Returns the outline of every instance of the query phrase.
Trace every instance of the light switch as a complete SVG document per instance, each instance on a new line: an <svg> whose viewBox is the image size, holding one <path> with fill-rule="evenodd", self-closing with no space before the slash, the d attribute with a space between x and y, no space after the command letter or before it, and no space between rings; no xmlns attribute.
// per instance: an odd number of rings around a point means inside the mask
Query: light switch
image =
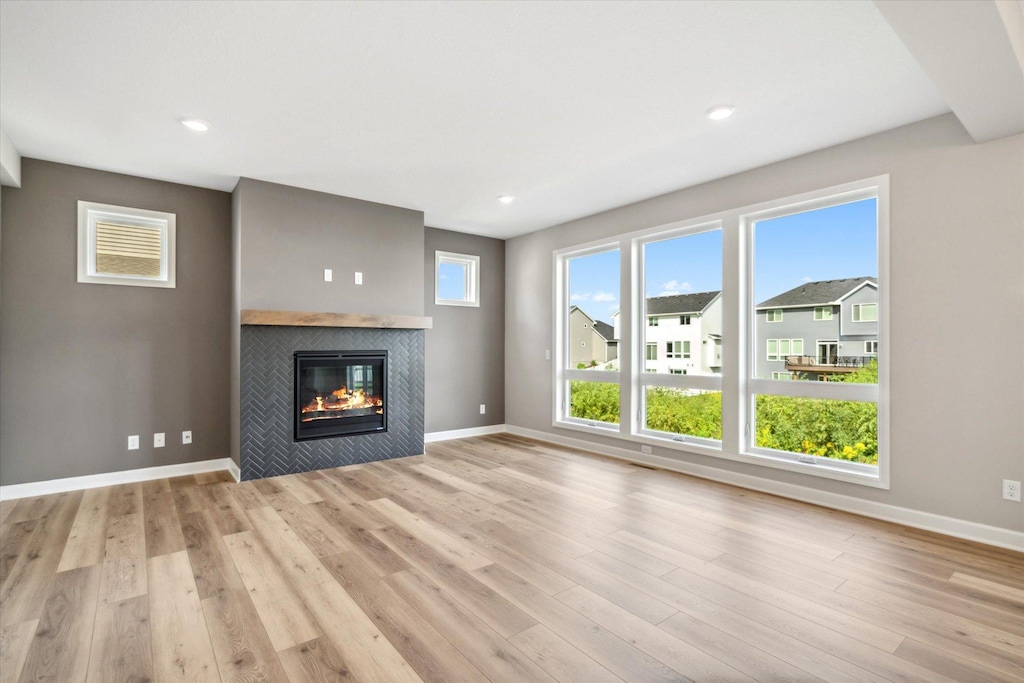
<svg viewBox="0 0 1024 683"><path fill-rule="evenodd" d="M324 269L324 281L327 282L331 282L333 279L333 273L332 269Z"/></svg>
<svg viewBox="0 0 1024 683"><path fill-rule="evenodd" d="M188 431L182 431L182 444L192 444L192 433L189 429Z"/></svg>
<svg viewBox="0 0 1024 683"><path fill-rule="evenodd" d="M363 276L362 272L355 272L354 276L354 280L356 285L362 285L363 283Z"/></svg>

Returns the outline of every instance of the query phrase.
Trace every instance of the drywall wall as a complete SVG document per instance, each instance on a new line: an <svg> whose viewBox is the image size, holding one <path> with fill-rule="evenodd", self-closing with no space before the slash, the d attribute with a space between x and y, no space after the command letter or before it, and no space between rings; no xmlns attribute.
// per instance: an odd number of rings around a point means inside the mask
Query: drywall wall
<svg viewBox="0 0 1024 683"><path fill-rule="evenodd" d="M423 212L244 178L236 185L236 210L241 217L237 230L239 243L239 305L244 309L407 315L423 315ZM325 282L323 270L333 269L333 282ZM363 273L363 285L354 285L354 272Z"/></svg>
<svg viewBox="0 0 1024 683"><path fill-rule="evenodd" d="M433 328L426 331L426 402L425 429L427 433L503 424L504 418L505 383L504 367L505 244L503 240L471 235L428 227L425 231L424 273L425 315L433 317ZM434 262L436 250L480 256L480 307L435 305ZM486 405L486 414L479 414L480 404Z"/></svg>
<svg viewBox="0 0 1024 683"><path fill-rule="evenodd" d="M952 115L946 115L519 237L506 242L506 424L622 447L629 443L552 428L551 361L545 361L544 350L553 348L552 250L883 174L890 175L891 337L891 487L888 491L656 447L654 454L1012 530L1024 530L1024 507L1000 498L1001 479L1024 479L1024 181L1024 136L1018 135L976 145Z"/></svg>
<svg viewBox="0 0 1024 683"><path fill-rule="evenodd" d="M228 448L231 243L231 194L24 158L21 188L3 187L3 233L0 342L0 481L4 485L225 457ZM77 200L83 200L176 213L177 288L169 289L77 283ZM140 434L141 449L127 451L127 436ZM166 447L153 449L153 433L166 432ZM194 444L181 446L181 430L192 430Z"/></svg>

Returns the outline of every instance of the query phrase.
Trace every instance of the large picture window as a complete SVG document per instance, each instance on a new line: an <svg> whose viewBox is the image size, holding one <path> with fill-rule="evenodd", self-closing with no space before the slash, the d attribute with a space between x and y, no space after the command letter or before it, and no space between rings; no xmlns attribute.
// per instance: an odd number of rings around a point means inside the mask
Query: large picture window
<svg viewBox="0 0 1024 683"><path fill-rule="evenodd" d="M887 179L883 177L650 229L556 252L556 344L554 425L675 449L882 487L888 487L887 342Z"/></svg>

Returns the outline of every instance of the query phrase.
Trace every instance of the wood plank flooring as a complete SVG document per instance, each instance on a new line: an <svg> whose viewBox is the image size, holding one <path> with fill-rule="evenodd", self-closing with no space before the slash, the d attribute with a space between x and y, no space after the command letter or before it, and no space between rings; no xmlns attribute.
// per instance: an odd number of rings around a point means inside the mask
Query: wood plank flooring
<svg viewBox="0 0 1024 683"><path fill-rule="evenodd" d="M549 681L1024 681L1024 555L506 435L429 444L426 455L237 484L223 472L24 499L0 504L0 681L337 681L355 682Z"/></svg>

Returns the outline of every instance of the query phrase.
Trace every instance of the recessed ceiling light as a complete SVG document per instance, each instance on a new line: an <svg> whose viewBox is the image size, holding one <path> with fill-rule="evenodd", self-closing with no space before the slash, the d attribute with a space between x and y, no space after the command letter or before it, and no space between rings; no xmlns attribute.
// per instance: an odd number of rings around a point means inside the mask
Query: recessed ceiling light
<svg viewBox="0 0 1024 683"><path fill-rule="evenodd" d="M735 112L735 107L730 105L720 105L713 107L706 112L707 117L713 120L723 120L728 118Z"/></svg>
<svg viewBox="0 0 1024 683"><path fill-rule="evenodd" d="M202 133L208 131L210 127L209 122L194 118L182 118L180 121L184 126L193 131Z"/></svg>
<svg viewBox="0 0 1024 683"><path fill-rule="evenodd" d="M508 204L512 203L515 199L515 197L511 195L501 195L497 197L498 201L504 204Z"/></svg>

